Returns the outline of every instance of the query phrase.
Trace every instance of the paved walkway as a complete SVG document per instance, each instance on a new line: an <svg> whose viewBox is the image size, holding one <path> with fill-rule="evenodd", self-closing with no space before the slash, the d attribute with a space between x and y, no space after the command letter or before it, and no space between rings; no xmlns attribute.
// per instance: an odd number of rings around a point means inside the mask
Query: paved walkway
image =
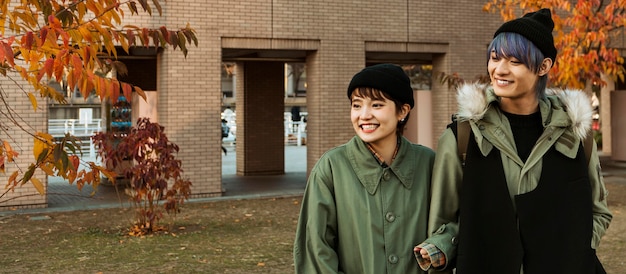
<svg viewBox="0 0 626 274"><path fill-rule="evenodd" d="M622 161L614 161L609 158L611 157L600 155L600 159L601 163L603 177L606 184L612 183L625 184L626 186L626 162Z"/></svg>
<svg viewBox="0 0 626 274"><path fill-rule="evenodd" d="M235 147L226 145L227 155L222 154L223 168L222 180L224 192L222 197L200 198L191 199L187 202L197 202L218 200L272 197L285 197L302 195L306 184L306 146L285 146L285 175L267 176L237 176L235 163L236 159ZM48 181L48 208L22 209L11 211L0 211L0 215L6 214L55 212L119 207L130 207L128 197L123 190L110 185L100 185L96 192L89 184L79 191L75 185L70 185L62 179L57 177L50 177Z"/></svg>
<svg viewBox="0 0 626 274"><path fill-rule="evenodd" d="M237 176L235 164L236 156L233 146L227 146L228 154L223 156L223 171L222 180L225 193L220 197L190 199L188 202L194 202L271 197L286 197L302 195L306 184L306 146L285 146L285 175L271 176ZM30 209L20 209L12 211L0 211L0 215L23 213L41 213L121 207L129 207L128 197L123 192L110 185L101 185L92 197L93 188L86 186L80 192L75 185L70 185L61 179L53 177L49 179L48 192L48 208ZM626 184L626 162L611 161L610 157L600 155L605 183L613 183Z"/></svg>

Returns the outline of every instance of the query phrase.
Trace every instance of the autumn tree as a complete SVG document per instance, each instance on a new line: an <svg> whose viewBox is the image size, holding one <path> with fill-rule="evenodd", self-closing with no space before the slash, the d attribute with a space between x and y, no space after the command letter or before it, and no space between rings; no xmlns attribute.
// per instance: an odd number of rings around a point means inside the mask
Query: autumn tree
<svg viewBox="0 0 626 274"><path fill-rule="evenodd" d="M567 1L563 0L492 0L484 5L483 10L489 12L499 12L502 18L507 21L521 16L515 12L525 13L535 11L541 8L550 8L555 25L554 31L555 45L558 51L557 59L549 76L552 84L559 87L584 88L588 83L602 86L606 84L601 78L603 74L614 80L624 80L624 61L615 45L616 37L623 37L626 20L626 0L612 0L608 1L592 0Z"/></svg>
<svg viewBox="0 0 626 274"><path fill-rule="evenodd" d="M0 127L3 131L0 135L0 172L4 173L7 165L12 164L16 169L9 175L6 191L0 194L0 198L18 186L31 182L42 195L44 191L43 183L33 175L38 169L46 175L60 176L81 187L85 184L98 185L101 175L114 179L112 173L94 163L84 163L90 167L79 171L80 158L74 155L78 146L77 139L68 135L60 140L55 140L46 132L33 132L30 127L23 125L20 114L7 105L4 91L21 92L33 107L33 111L42 111L39 103L50 100L63 104L65 100L63 94L47 84L53 82L65 82L70 90L78 90L86 99L93 91L102 100L117 101L121 94L130 100L132 91L145 98L142 88L105 77L101 73L121 64L115 60L120 49L128 53L131 46L179 49L187 57L188 45L198 44L195 32L189 25L172 31L164 26L152 29L123 24L125 16L154 16L162 14L161 0L104 0L23 0L21 1L0 1L0 74L16 84L11 87L3 87L0 96L4 106L0 112ZM33 162L26 167L19 166L14 160L21 155L12 146L13 138L8 135L9 129L25 131L34 139Z"/></svg>

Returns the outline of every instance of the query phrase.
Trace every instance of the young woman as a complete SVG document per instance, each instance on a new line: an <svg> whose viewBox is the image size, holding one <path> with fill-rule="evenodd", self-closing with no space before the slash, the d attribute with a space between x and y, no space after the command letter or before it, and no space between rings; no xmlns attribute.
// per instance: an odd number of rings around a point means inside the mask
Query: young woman
<svg viewBox="0 0 626 274"><path fill-rule="evenodd" d="M435 154L431 149L411 143L401 135L414 105L413 92L408 78L400 67L388 63L367 67L353 77L347 91L351 106L351 119L356 135L347 143L327 151L319 160L311 171L303 198L294 247L295 273L422 273L413 256L413 246L426 239L431 172Z"/></svg>
<svg viewBox="0 0 626 274"><path fill-rule="evenodd" d="M456 268L458 274L469 273L528 274L533 273L604 273L603 269L594 253L612 218L606 203L607 193L602 179L595 143L591 143L591 154L587 160L582 141L589 136L592 109L589 98L581 91L555 91L546 89L548 72L554 63L556 55L552 34L553 26L550 10L543 9L505 23L497 30L487 52L488 70L491 80L491 86L469 85L459 88L457 120L440 137L433 174L433 191L429 229L432 234L426 242L415 247L416 257L424 269L431 267L442 269ZM456 125L468 121L471 130L463 166L457 150Z"/></svg>

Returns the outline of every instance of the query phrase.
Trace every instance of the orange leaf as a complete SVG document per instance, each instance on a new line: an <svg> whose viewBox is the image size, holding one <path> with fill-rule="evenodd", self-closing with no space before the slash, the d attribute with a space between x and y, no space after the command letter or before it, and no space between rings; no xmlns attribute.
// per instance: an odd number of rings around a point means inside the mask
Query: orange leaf
<svg viewBox="0 0 626 274"><path fill-rule="evenodd" d="M123 94L127 99L130 103L132 96L132 89L131 85L130 85L126 83L122 83L122 88Z"/></svg>
<svg viewBox="0 0 626 274"><path fill-rule="evenodd" d="M3 42L2 44L4 48L5 53L5 57L8 63L12 65L13 66L15 65L14 60L14 56L13 51L11 47L8 43Z"/></svg>
<svg viewBox="0 0 626 274"><path fill-rule="evenodd" d="M115 182L117 175L115 172L111 171L108 170L99 166L92 166L92 169L97 169L102 174L110 180L108 181L115 183Z"/></svg>
<svg viewBox="0 0 626 274"><path fill-rule="evenodd" d="M54 59L52 58L47 58L44 64L43 70L46 74L49 79L52 75L54 66Z"/></svg>
<svg viewBox="0 0 626 274"><path fill-rule="evenodd" d="M74 70L70 69L68 74L67 75L67 80L68 86L72 91L75 88L76 82L73 71Z"/></svg>
<svg viewBox="0 0 626 274"><path fill-rule="evenodd" d="M95 1L86 1L86 7L95 14L99 14L100 12L99 5L96 5Z"/></svg>
<svg viewBox="0 0 626 274"><path fill-rule="evenodd" d="M90 62L91 56L90 49L89 47L85 47L84 49L83 47L83 60L85 63L86 64Z"/></svg>
<svg viewBox="0 0 626 274"><path fill-rule="evenodd" d="M24 79L28 79L28 71L23 67L18 67L20 68L15 67L19 70L20 74Z"/></svg>
<svg viewBox="0 0 626 274"><path fill-rule="evenodd" d="M111 92L110 96L111 98L111 102L115 103L116 102L118 101L118 98L120 94L120 89L119 82L116 80L112 80L111 85Z"/></svg>
<svg viewBox="0 0 626 274"><path fill-rule="evenodd" d="M81 78L82 70L82 61L78 56L73 54L70 58L73 71L73 74L75 83L76 85Z"/></svg>
<svg viewBox="0 0 626 274"><path fill-rule="evenodd" d="M75 171L77 171L80 163L80 159L76 155L73 155L69 156L70 163L72 164L72 169Z"/></svg>
<svg viewBox="0 0 626 274"><path fill-rule="evenodd" d="M7 159L9 162L13 162L13 158L16 157L17 157L18 153L12 150L12 148L8 142L7 141L3 141L4 150L7 157Z"/></svg>
<svg viewBox="0 0 626 274"><path fill-rule="evenodd" d="M118 40L121 45L123 50L127 53L129 52L129 47L127 39L122 35L116 35L116 39Z"/></svg>
<svg viewBox="0 0 626 274"><path fill-rule="evenodd" d="M96 90L98 90L100 98L103 99L107 97L106 91L107 89L107 83L104 78L100 77L98 78L99 88Z"/></svg>
<svg viewBox="0 0 626 274"><path fill-rule="evenodd" d="M55 58L54 67L54 74L55 78L59 83L63 77L64 71L64 66L62 61L65 56L66 51L64 50L60 52L60 54Z"/></svg>
<svg viewBox="0 0 626 274"><path fill-rule="evenodd" d="M45 73L46 72L42 69L40 70L39 70L36 76L36 79L38 82L42 80L41 79Z"/></svg>
<svg viewBox="0 0 626 274"><path fill-rule="evenodd" d="M16 179L19 174L18 175L18 171L14 171L9 178L8 183L9 184L11 184L16 185L17 183Z"/></svg>
<svg viewBox="0 0 626 274"><path fill-rule="evenodd" d="M144 99L145 100L147 100L146 94L145 93L141 88L137 86L133 86L134 89L137 94L138 95Z"/></svg>
<svg viewBox="0 0 626 274"><path fill-rule="evenodd" d="M4 51L4 47L0 47L0 63L3 62L7 53Z"/></svg>
<svg viewBox="0 0 626 274"><path fill-rule="evenodd" d="M75 71L81 72L80 71L83 67L81 58L77 55L76 54L72 54L70 58L71 58L71 63Z"/></svg>

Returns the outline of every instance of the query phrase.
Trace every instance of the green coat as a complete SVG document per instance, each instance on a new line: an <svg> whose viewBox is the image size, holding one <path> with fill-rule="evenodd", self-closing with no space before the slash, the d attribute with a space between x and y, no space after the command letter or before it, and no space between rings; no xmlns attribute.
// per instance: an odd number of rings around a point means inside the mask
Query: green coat
<svg viewBox="0 0 626 274"><path fill-rule="evenodd" d="M498 107L498 99L490 87L478 85L467 85L459 89L459 111L458 116L460 120L468 120L482 154L487 155L493 148L500 151L507 186L511 199L516 195L527 193L535 189L542 171L542 157L553 145L557 151L570 158L576 157L581 141L590 129L591 119L591 106L587 96L583 92L569 90L541 99L539 105L545 131L539 138L527 160L523 162L517 154L512 132L508 121ZM430 237L426 242L433 244L442 250L449 262L455 258L458 231L459 193L463 174L457 150L457 141L451 129L447 129L439 139L435 164L433 171L432 200L429 224ZM593 201L593 223L592 248L596 249L613 216L608 208L606 198L608 194L603 181L595 141L588 167ZM568 172L564 169L553 172ZM476 247L479 251L482 247Z"/></svg>
<svg viewBox="0 0 626 274"><path fill-rule="evenodd" d="M384 168L379 164L361 139L356 136L347 143L326 152L319 160L311 172L303 198L294 247L294 260L296 273L376 273L423 273L419 267L413 253L413 247L426 239L431 173L434 160L434 153L431 149L411 143L403 137L396 158L390 167Z"/></svg>

